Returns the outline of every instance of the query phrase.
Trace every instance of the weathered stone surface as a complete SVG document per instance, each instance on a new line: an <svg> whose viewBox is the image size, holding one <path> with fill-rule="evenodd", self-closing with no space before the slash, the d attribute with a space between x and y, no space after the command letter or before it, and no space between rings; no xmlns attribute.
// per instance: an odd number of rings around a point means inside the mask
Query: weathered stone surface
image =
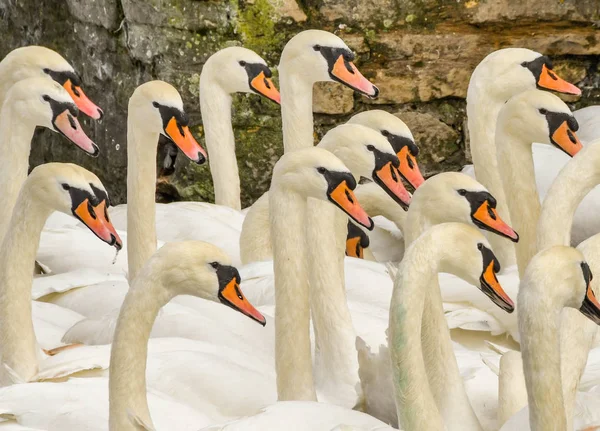
<svg viewBox="0 0 600 431"><path fill-rule="evenodd" d="M600 103L600 3L596 0L509 1L473 0L71 0L36 0L0 1L0 58L19 45L41 44L56 50L68 59L82 77L85 92L106 111L101 123L82 117L83 128L101 147L99 158L90 158L56 133L40 130L34 138L30 161L32 166L50 161L67 161L80 164L98 174L117 204L126 201L126 117L129 97L137 86L154 78L170 82L180 91L191 122L191 129L202 144L203 128L198 99L199 78L204 62L215 50L232 45L243 45L258 52L272 66L277 65L283 46L296 32L314 27L336 32L357 54L356 65L381 89L380 98L374 102L334 83L319 84L314 94L315 142L335 125L347 121L353 113L374 107L397 113L409 124L421 148L420 164L426 174L459 169L469 158L464 99L472 69L492 50L514 46L526 47L552 56L558 74L582 87L582 99L566 99L573 109ZM272 167L282 152L280 107L256 95L236 95L233 116L238 163L242 179L242 204L249 205L268 188ZM157 197L162 200L184 199L211 200L213 191L208 166L197 166L179 155L173 173L159 178ZM166 140L160 139L157 165L162 166Z"/></svg>
<svg viewBox="0 0 600 431"><path fill-rule="evenodd" d="M347 114L352 112L354 104L353 91L339 83L329 82L322 82L315 85L313 89L313 112L327 114Z"/></svg>

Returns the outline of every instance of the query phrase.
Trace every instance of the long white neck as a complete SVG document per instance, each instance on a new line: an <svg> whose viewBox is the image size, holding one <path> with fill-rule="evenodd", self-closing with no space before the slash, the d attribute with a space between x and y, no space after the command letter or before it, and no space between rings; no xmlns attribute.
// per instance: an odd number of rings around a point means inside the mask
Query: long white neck
<svg viewBox="0 0 600 431"><path fill-rule="evenodd" d="M511 417L527 405L527 390L525 384L525 379L523 373L523 364L520 352L514 351L508 351L501 356L499 368L500 370L498 378L499 382L498 413L498 426L499 428Z"/></svg>
<svg viewBox="0 0 600 431"><path fill-rule="evenodd" d="M497 100L490 97L484 86L479 89L469 87L467 109L469 134L471 145L471 152L476 178L497 199L497 210L500 216L507 224L512 225L504 191L505 187L502 182L498 168L497 153L495 139L497 117L506 100ZM514 246L508 241L496 235L486 235L492 247L504 267L512 266L516 261Z"/></svg>
<svg viewBox="0 0 600 431"><path fill-rule="evenodd" d="M42 229L51 210L31 197L29 189L26 185L18 197L9 226L0 251L0 344L2 351L2 364L11 368L21 381L30 381L37 373L40 353L33 327L31 303L32 302L31 289L33 278L33 264L39 244ZM14 383L4 367L0 367L0 384L5 385Z"/></svg>
<svg viewBox="0 0 600 431"><path fill-rule="evenodd" d="M560 335L559 330L561 310L551 306L542 292L531 291L530 286L521 286L518 300L519 308L519 329L521 336L521 348L523 360L523 367L528 393L530 426L532 431L561 430L567 430L567 425L561 380Z"/></svg>
<svg viewBox="0 0 600 431"><path fill-rule="evenodd" d="M309 328L310 324L309 291L307 268L307 251L305 239L306 202L301 196L273 183L269 192L270 224L274 263L275 301L275 359L277 378L278 399L283 401L288 400L302 400L317 401L313 378Z"/></svg>
<svg viewBox="0 0 600 431"><path fill-rule="evenodd" d="M134 419L152 427L152 422L147 402L146 387L146 366L149 336L153 325L160 308L172 299L172 293L157 281L156 269L140 274L130 288L123 303L117 322L111 353L109 381L109 430L114 431L135 431L141 429L134 425Z"/></svg>
<svg viewBox="0 0 600 431"><path fill-rule="evenodd" d="M518 268L520 276L522 276L528 263L536 253L536 231L541 209L535 179L532 146L531 142L522 142L522 138L516 136L508 130L499 126L496 131L497 152L498 162L503 168L500 173L505 190L511 190L505 197L509 208L512 227L519 233L519 242L515 244Z"/></svg>
<svg viewBox="0 0 600 431"><path fill-rule="evenodd" d="M128 141L127 206L127 226L128 240L127 244L129 281L132 282L139 271L145 263L156 250L157 246L156 234L155 211L156 156L159 134L140 130L130 118L128 122Z"/></svg>
<svg viewBox="0 0 600 431"><path fill-rule="evenodd" d="M343 405L350 408L354 407L358 400L357 385L359 381L358 368L358 357L355 345L356 336L346 298L344 271L345 242L347 231L347 217L330 203L312 198L307 200L307 243L311 245L308 259L311 313L315 335L315 378L319 387L319 393L325 397L321 401Z"/></svg>
<svg viewBox="0 0 600 431"><path fill-rule="evenodd" d="M371 182L372 183L363 184L356 188L355 194L361 205L371 217L380 215L385 217L394 223L399 230L404 233L404 229L407 215L407 212L390 197L378 184Z"/></svg>
<svg viewBox="0 0 600 431"><path fill-rule="evenodd" d="M230 207L237 210L241 210L240 191L240 181L235 150L235 142L231 119L231 111L232 97L208 77L201 75L200 84L200 104L205 135L205 140L209 158L210 169L213 180L216 204Z"/></svg>
<svg viewBox="0 0 600 431"><path fill-rule="evenodd" d="M285 64L281 64L279 69L281 102L281 108L283 135L284 152L287 152L310 147L314 145L313 131L314 129L312 108L313 104L312 94L313 88L313 82L308 82L302 78L301 74L297 74L286 69Z"/></svg>
<svg viewBox="0 0 600 431"><path fill-rule="evenodd" d="M6 234L13 209L22 186L27 177L31 144L36 125L26 124L12 110L8 99L0 111L0 154L2 155L3 167L0 171L0 195L2 203L0 207L0 241Z"/></svg>
<svg viewBox="0 0 600 431"><path fill-rule="evenodd" d="M449 331L443 314L439 289L436 294L432 286L435 282L444 250L439 245L436 235L424 237L410 248L401 264L394 286L390 309L389 339L399 424L404 431L420 430L481 429L466 395L453 352ZM426 369L425 358L428 354L443 358L444 368L442 372L431 375L432 370ZM426 296L433 296L437 306L432 305L429 321L423 314ZM423 340L422 329L428 332L430 338Z"/></svg>

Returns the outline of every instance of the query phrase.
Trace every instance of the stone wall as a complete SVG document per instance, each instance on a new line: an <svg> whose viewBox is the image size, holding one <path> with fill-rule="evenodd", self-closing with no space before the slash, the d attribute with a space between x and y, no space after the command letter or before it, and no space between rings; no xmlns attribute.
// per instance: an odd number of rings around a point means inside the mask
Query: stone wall
<svg viewBox="0 0 600 431"><path fill-rule="evenodd" d="M74 161L98 173L116 203L124 203L126 196L126 110L129 97L136 86L150 79L168 80L180 90L193 124L193 133L202 140L202 126L198 98L199 73L209 55L223 47L242 43L262 55L271 66L276 66L284 43L294 34L302 29L321 28L338 33L358 54L357 65L381 89L381 97L373 102L331 82L315 87L316 138L357 112L375 107L399 114L411 128L422 150L420 162L426 176L445 170L456 170L469 160L464 100L471 71L484 56L495 49L513 46L526 47L552 56L560 74L584 90L580 101L570 100L572 109L600 103L600 1L594 0L359 0L156 0L0 0L0 58L16 47L31 44L45 45L60 52L81 73L87 94L107 112L101 123L86 119L83 126L102 149L99 159L89 158L55 134L43 130L36 135L31 156L32 165L53 161ZM235 97L234 120L238 159L243 180L243 205L249 205L268 188L272 167L282 152L279 109L276 105L253 94ZM159 200L212 200L212 187L208 166L196 166L179 156L173 173L158 178ZM161 141L157 164L162 165L165 147Z"/></svg>

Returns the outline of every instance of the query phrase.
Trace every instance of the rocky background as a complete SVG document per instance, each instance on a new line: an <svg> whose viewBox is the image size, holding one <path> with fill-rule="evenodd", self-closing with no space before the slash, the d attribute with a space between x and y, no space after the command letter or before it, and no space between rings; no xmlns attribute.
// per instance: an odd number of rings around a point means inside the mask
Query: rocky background
<svg viewBox="0 0 600 431"><path fill-rule="evenodd" d="M69 60L83 78L85 92L106 111L102 123L84 119L84 127L101 148L99 159L91 159L50 131L40 131L33 142L31 166L50 161L73 161L99 174L116 204L126 201L126 114L128 99L137 85L152 79L163 79L179 88L193 123L193 132L201 141L203 134L198 97L199 74L206 59L219 48L241 44L260 53L275 70L281 50L288 39L302 29L319 28L335 32L357 52L359 69L381 89L381 97L373 102L331 82L315 87L316 140L333 126L346 121L352 114L374 107L396 113L410 126L421 149L420 165L427 176L443 170L457 170L470 159L465 114L465 99L470 74L479 61L495 49L514 46L529 48L552 56L559 74L584 90L582 99L569 101L573 109L600 103L600 0L279 0L0 0L0 58L19 45L38 44L53 48ZM243 205L249 205L268 188L272 167L282 152L281 122L278 106L256 95L240 95L235 98L234 115L238 159L243 182ZM208 166L197 166L178 156L174 174L162 172L158 180L157 197L160 201L185 200L212 201L212 185ZM157 163L161 166L166 148L161 141Z"/></svg>

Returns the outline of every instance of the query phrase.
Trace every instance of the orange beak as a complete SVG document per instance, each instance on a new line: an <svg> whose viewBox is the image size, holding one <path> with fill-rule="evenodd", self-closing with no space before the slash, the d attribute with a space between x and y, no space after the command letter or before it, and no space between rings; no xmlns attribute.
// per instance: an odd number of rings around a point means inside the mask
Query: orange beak
<svg viewBox="0 0 600 431"><path fill-rule="evenodd" d="M371 98L376 98L379 93L379 89L363 76L352 62L346 61L342 55L340 55L334 64L330 74L340 82L345 84L351 88L362 93Z"/></svg>
<svg viewBox="0 0 600 431"><path fill-rule="evenodd" d="M491 231L507 238L514 242L518 242L519 238L518 234L500 218L495 208L490 207L489 203L486 199L482 204L475 212L472 216L473 220L478 227Z"/></svg>
<svg viewBox="0 0 600 431"><path fill-rule="evenodd" d="M369 230L373 230L374 226L374 223L371 218L367 215L366 211L362 208L353 192L348 186L344 179L329 195L329 199L355 221Z"/></svg>
<svg viewBox="0 0 600 431"><path fill-rule="evenodd" d="M400 162L399 171L403 178L415 189L416 189L425 181L421 173L415 157L410 153L408 146L404 146L397 154Z"/></svg>
<svg viewBox="0 0 600 431"><path fill-rule="evenodd" d="M346 242L346 255L350 257L359 258L363 260L364 250L360 243L362 238L358 237L354 237L352 238L348 238Z"/></svg>
<svg viewBox="0 0 600 431"><path fill-rule="evenodd" d="M378 184L383 187L386 192L406 210L410 204L411 196L402 183L397 168L393 166L391 161L387 163L380 169L374 173Z"/></svg>
<svg viewBox="0 0 600 431"><path fill-rule="evenodd" d="M553 71L547 68L545 64L544 64L539 78L537 83L539 87L546 89L551 90L562 93L576 95L581 95L581 90L574 85L566 81L561 78Z"/></svg>
<svg viewBox="0 0 600 431"><path fill-rule="evenodd" d="M258 93L277 103L277 104L281 104L281 99L280 94L278 90L273 83L271 79L266 77L263 70L250 82L251 88Z"/></svg>
<svg viewBox="0 0 600 431"><path fill-rule="evenodd" d="M82 112L94 119L97 120L101 119L104 116L103 111L88 98L80 87L73 85L69 78L63 85L72 98L75 103Z"/></svg>
<svg viewBox="0 0 600 431"><path fill-rule="evenodd" d="M559 147L559 148L572 157L580 151L583 147L577 136L570 128L565 120L554 132L551 137L552 142Z"/></svg>
<svg viewBox="0 0 600 431"><path fill-rule="evenodd" d="M68 109L55 117L53 121L53 125L58 132L62 134L74 143L85 152L93 156L97 156L99 151L98 147L84 132L76 117L73 116Z"/></svg>
<svg viewBox="0 0 600 431"><path fill-rule="evenodd" d="M266 325L266 319L244 296L238 284L238 280L235 276L219 293L221 300L225 302L225 304L249 317L264 326Z"/></svg>
<svg viewBox="0 0 600 431"><path fill-rule="evenodd" d="M73 212L75 217L85 224L95 235L103 241L113 246L119 250L122 248L122 242L113 225L109 222L105 199L94 208L87 197Z"/></svg>
<svg viewBox="0 0 600 431"><path fill-rule="evenodd" d="M497 279L494 269L495 260L492 260L485 269L480 279L482 291L498 306L509 313L514 312L514 304L513 302L503 289Z"/></svg>
<svg viewBox="0 0 600 431"><path fill-rule="evenodd" d="M202 164L206 159L206 151L200 146L191 133L188 126L181 126L177 121L175 117L172 117L169 121L165 129L165 133L187 157L198 164Z"/></svg>

